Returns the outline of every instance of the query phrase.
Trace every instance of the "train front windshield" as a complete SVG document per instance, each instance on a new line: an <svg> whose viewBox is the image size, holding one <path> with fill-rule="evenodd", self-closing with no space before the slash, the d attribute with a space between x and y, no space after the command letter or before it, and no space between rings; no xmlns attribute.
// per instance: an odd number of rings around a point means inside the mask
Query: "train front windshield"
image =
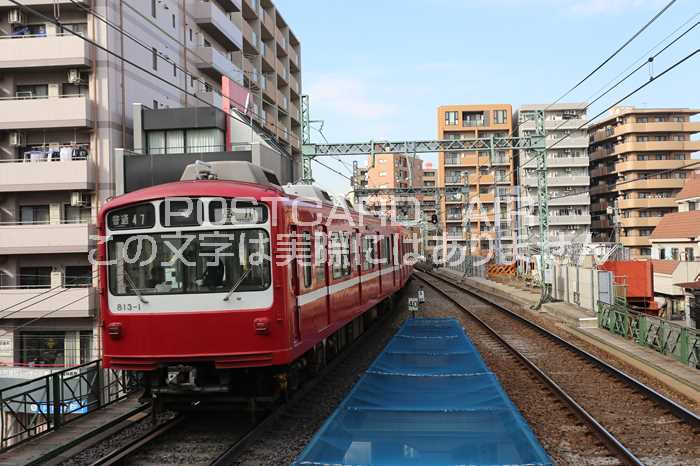
<svg viewBox="0 0 700 466"><path fill-rule="evenodd" d="M271 263L269 234L260 229L241 229L237 230L121 235L114 236L108 243L108 276L111 295L120 296L139 294L143 295L217 293L256 291L266 290L271 285Z"/></svg>

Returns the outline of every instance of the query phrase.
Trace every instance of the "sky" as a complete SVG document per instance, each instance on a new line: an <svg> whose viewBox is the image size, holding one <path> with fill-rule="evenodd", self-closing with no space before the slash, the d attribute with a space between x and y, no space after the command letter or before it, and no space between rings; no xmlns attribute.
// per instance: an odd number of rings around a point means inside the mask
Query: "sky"
<svg viewBox="0 0 700 466"><path fill-rule="evenodd" d="M309 95L312 120L323 120L323 135L312 130L312 142L356 142L375 140L401 140L434 139L437 135L437 106L451 104L510 103L515 110L521 104L553 102L591 72L662 9L670 0L278 0L277 6L301 43L302 92ZM676 33L655 49L654 53L700 19L699 0L679 0L612 60L562 101L587 102L624 70L649 56L649 51L677 29ZM644 107L700 107L700 53L620 104ZM632 77L589 109L590 118L700 46L699 25ZM351 190L348 180L314 163L315 183L334 193L344 194ZM346 165L329 157L322 161L348 176L352 158L346 157ZM435 162L434 154L423 157Z"/></svg>

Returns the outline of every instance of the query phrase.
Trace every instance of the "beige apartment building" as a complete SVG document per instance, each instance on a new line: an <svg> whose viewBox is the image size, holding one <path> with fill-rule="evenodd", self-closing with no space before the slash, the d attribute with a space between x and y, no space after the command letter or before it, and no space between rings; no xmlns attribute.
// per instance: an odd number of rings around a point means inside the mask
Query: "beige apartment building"
<svg viewBox="0 0 700 466"><path fill-rule="evenodd" d="M54 367L79 363L99 357L97 280L87 255L93 247L97 212L104 200L114 194L113 155L115 148L133 148L133 103L140 103L151 108L205 107L204 103L125 63L64 30L69 29L93 40L224 111L234 108L246 112L264 137L298 156L300 147L300 43L270 0L91 0L27 0L22 3L62 22L63 29L6 1L0 0L0 317L0 364ZM205 134L166 131L160 137L161 147L151 147L157 139L149 140L149 152L164 153L227 150L237 136L216 128ZM139 45L100 20L101 16L143 42ZM289 172L294 176L299 167L292 166ZM196 141L207 141L205 150ZM223 99L220 90L232 100Z"/></svg>
<svg viewBox="0 0 700 466"><path fill-rule="evenodd" d="M497 232L504 253L500 258L505 261L512 260L513 228L508 215L514 204L509 196L513 182L513 150L497 150L493 161L488 151L480 152L457 152L439 153L438 186L455 187L467 185L469 189L468 200L461 194L444 195L441 200L442 227L448 241L466 245L470 241L472 255L488 256L497 243ZM489 104L485 105L450 105L438 107L437 112L438 140L498 137L506 137L512 135L512 106L507 104ZM500 221L496 226L496 199L499 199ZM470 219L465 217L471 209Z"/></svg>
<svg viewBox="0 0 700 466"><path fill-rule="evenodd" d="M368 157L367 166L360 168L359 177L360 186L368 188L391 189L418 187L423 186L423 176L422 161L419 157L403 154L383 153ZM382 210L387 211L394 204L397 208L397 218L415 219L415 205L413 198L420 204L422 196L383 194L365 196L363 200L365 206L371 210Z"/></svg>
<svg viewBox="0 0 700 466"><path fill-rule="evenodd" d="M677 207L675 200L692 168L682 168L690 163L692 153L700 150L700 141L691 140L692 135L700 132L700 122L690 121L700 110L683 108L640 109L629 107L615 107L607 118L589 127L590 186L592 223L591 228L593 241L616 241L628 248L632 257L651 257L650 236L664 214L676 211Z"/></svg>

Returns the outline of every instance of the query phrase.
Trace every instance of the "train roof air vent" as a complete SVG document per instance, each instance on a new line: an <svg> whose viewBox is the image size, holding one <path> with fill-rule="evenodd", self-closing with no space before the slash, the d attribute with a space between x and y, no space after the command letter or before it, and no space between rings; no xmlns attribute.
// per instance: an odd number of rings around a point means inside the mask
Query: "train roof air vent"
<svg viewBox="0 0 700 466"><path fill-rule="evenodd" d="M261 185L272 186L279 189L280 185L276 175L272 172L249 162L237 161L222 161L204 162L199 160L194 163L186 166L180 181L186 181L212 179L253 183Z"/></svg>
<svg viewBox="0 0 700 466"><path fill-rule="evenodd" d="M284 192L289 195L293 195L309 199L317 200L326 203L332 203L334 202L331 196L324 190L316 186L304 184L288 184L283 187Z"/></svg>

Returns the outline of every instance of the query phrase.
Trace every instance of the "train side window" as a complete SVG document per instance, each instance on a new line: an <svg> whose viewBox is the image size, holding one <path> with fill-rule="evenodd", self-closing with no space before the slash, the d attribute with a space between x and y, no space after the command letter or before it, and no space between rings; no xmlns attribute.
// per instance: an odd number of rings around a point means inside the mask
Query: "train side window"
<svg viewBox="0 0 700 466"><path fill-rule="evenodd" d="M339 232L332 232L331 235L330 247L332 262L333 278L338 279L343 277L343 264L342 247L341 236Z"/></svg>
<svg viewBox="0 0 700 466"><path fill-rule="evenodd" d="M324 232L318 229L315 233L315 245L314 250L316 273L316 278L319 283L325 283L325 272L326 262L328 259L326 252L327 252L326 244Z"/></svg>
<svg viewBox="0 0 700 466"><path fill-rule="evenodd" d="M312 285L312 268L313 264L312 260L313 254L313 245L311 239L311 234L307 231L302 232L302 244L301 251L303 252L302 257L302 262L304 282L304 287L309 289Z"/></svg>
<svg viewBox="0 0 700 466"><path fill-rule="evenodd" d="M374 264L373 263L374 250L375 246L374 243L374 239L371 235L363 236L363 248L364 266L364 270L371 270Z"/></svg>
<svg viewBox="0 0 700 466"><path fill-rule="evenodd" d="M343 235L344 242L343 246L344 246L343 252L344 260L344 275L348 276L352 274L352 262L351 260L352 256L351 237L351 233L345 232Z"/></svg>

